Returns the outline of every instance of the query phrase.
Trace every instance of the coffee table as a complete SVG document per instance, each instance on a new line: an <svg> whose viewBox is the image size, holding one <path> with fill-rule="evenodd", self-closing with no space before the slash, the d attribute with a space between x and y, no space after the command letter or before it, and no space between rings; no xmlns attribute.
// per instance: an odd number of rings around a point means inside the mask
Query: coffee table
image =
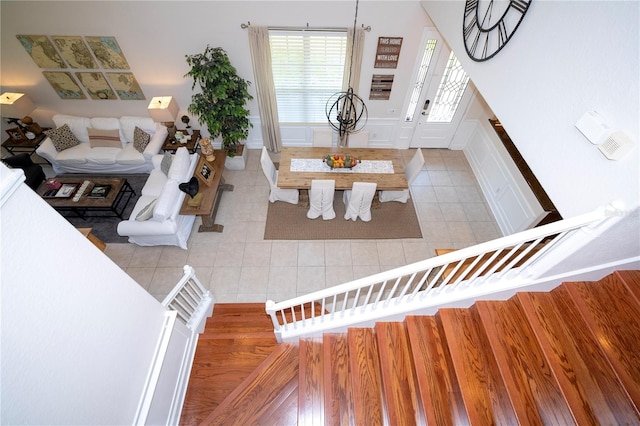
<svg viewBox="0 0 640 426"><path fill-rule="evenodd" d="M87 212L105 212L110 214L91 214L91 216L116 216L123 220L123 214L130 200L136 193L125 178L75 177L68 177L66 178L57 178L63 185L76 185L75 189L66 197L57 197L53 194L47 195L48 188L44 182L38 187L37 192L42 198L56 210L60 212L69 211L77 215L78 217L85 218ZM93 198L89 195L95 185L112 185L105 197ZM76 202L73 198L85 180L90 182L80 198Z"/></svg>

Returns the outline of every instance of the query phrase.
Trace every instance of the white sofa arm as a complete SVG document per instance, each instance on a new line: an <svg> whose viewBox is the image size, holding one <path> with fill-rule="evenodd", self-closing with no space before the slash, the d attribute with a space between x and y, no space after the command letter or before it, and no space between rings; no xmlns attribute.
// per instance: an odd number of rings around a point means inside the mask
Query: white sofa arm
<svg viewBox="0 0 640 426"><path fill-rule="evenodd" d="M177 233L177 224L175 220L167 220L160 222L151 219L144 221L136 221L134 218L119 222L117 229L117 233L121 236L142 236L165 235L171 235Z"/></svg>
<svg viewBox="0 0 640 426"><path fill-rule="evenodd" d="M156 131L152 136L143 153L146 160L151 160L154 155L160 153L162 146L168 135L168 129L164 126L157 126Z"/></svg>
<svg viewBox="0 0 640 426"><path fill-rule="evenodd" d="M54 164L58 152L53 144L53 143L49 137L46 137L45 139L36 150L36 152L38 155L46 160L50 163Z"/></svg>

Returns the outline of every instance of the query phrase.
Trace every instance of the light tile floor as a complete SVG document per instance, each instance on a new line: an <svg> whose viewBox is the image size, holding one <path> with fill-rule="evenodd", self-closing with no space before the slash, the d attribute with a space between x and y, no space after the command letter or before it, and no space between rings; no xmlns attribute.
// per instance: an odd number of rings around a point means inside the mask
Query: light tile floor
<svg viewBox="0 0 640 426"><path fill-rule="evenodd" d="M153 296L161 301L181 278L184 264L193 266L200 281L211 290L217 302L264 302L269 299L280 301L399 266L432 257L436 248L461 248L500 237L500 231L462 151L426 149L424 153L426 164L411 188L412 198L417 210L423 235L423 239L371 240L282 241L263 239L268 202L269 187L259 165L259 150L250 150L246 169L242 171L224 171L225 182L234 185L234 192L224 192L215 222L224 225L224 233L197 233L200 219L196 219L187 250L167 246L141 247L131 244L108 244L105 253ZM405 150L402 155L407 163L411 158L415 150Z"/></svg>

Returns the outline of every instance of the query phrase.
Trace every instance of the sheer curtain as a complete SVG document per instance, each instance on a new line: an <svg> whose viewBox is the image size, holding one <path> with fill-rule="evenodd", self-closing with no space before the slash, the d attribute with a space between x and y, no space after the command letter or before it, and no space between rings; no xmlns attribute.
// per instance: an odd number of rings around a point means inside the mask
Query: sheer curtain
<svg viewBox="0 0 640 426"><path fill-rule="evenodd" d="M279 126L277 105L271 63L271 54L269 40L269 32L267 27L255 26L249 26L248 28L250 49L259 109L262 133L264 144L268 150L276 153L280 151L282 146Z"/></svg>

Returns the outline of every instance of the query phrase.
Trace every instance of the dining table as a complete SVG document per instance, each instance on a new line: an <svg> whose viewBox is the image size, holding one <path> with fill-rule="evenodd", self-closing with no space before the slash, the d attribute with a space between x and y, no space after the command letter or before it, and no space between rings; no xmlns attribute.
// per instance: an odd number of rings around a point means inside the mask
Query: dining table
<svg viewBox="0 0 640 426"><path fill-rule="evenodd" d="M377 183L377 190L403 190L409 187L404 168L404 164L400 150L394 149L366 148L288 147L283 147L280 156L277 184L278 188L301 189L310 189L312 180L335 180L335 190L344 190L351 189L354 182L364 182ZM331 168L325 160L328 155L337 155L354 157L358 162L353 168Z"/></svg>

